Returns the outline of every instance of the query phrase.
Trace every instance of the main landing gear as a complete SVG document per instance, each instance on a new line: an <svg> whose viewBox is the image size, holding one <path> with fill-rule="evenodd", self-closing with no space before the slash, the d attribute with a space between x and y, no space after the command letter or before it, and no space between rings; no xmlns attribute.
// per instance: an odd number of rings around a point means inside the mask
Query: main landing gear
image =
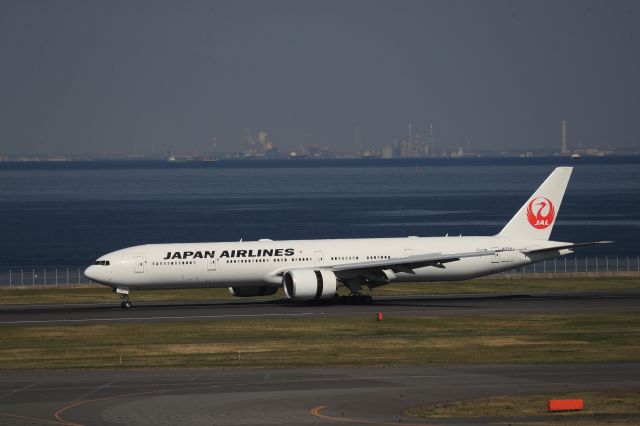
<svg viewBox="0 0 640 426"><path fill-rule="evenodd" d="M125 288L114 288L114 292L120 295L121 300L121 304L120 305L122 309L129 309L133 306L131 301L130 301L128 297L129 293L129 289Z"/></svg>
<svg viewBox="0 0 640 426"><path fill-rule="evenodd" d="M339 304L350 305L370 305L373 303L373 299L371 295L366 294L362 294L362 287L361 282L357 279L348 279L343 281L346 287L349 289L350 293L348 296L340 296L336 294L334 298L335 303Z"/></svg>
<svg viewBox="0 0 640 426"><path fill-rule="evenodd" d="M351 294L347 296L340 296L336 295L335 299L334 299L337 304L346 305L370 305L373 303L373 299L370 295L360 294Z"/></svg>

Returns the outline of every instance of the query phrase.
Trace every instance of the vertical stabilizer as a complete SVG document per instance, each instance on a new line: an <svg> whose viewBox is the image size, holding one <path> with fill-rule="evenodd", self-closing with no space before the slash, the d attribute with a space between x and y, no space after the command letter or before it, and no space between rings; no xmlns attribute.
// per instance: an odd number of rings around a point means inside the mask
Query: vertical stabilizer
<svg viewBox="0 0 640 426"><path fill-rule="evenodd" d="M572 167L558 167L549 176L500 232L499 236L528 239L548 240L559 211L562 200L572 171Z"/></svg>

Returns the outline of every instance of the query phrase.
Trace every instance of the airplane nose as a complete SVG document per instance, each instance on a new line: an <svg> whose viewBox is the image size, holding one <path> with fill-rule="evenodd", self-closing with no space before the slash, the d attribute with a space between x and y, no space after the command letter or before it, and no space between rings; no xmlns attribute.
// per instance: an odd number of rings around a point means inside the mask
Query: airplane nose
<svg viewBox="0 0 640 426"><path fill-rule="evenodd" d="M110 271L108 267L102 266L91 265L85 269L84 274L89 279L94 282L101 283L108 283L110 280Z"/></svg>
<svg viewBox="0 0 640 426"><path fill-rule="evenodd" d="M95 281L96 279L96 269L94 265L90 265L92 266L87 267L84 272L84 275L91 280Z"/></svg>

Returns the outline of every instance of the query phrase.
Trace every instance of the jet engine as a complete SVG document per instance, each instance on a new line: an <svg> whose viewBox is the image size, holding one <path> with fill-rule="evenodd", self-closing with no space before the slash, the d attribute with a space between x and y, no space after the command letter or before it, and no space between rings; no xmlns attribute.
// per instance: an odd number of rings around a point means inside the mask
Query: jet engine
<svg viewBox="0 0 640 426"><path fill-rule="evenodd" d="M332 298L336 294L337 282L337 278L333 272L322 270L300 269L296 269L285 272L282 282L286 297L290 299L301 300L316 300Z"/></svg>
<svg viewBox="0 0 640 426"><path fill-rule="evenodd" d="M247 287L229 287L228 289L230 294L237 297L247 297L266 296L270 296L276 293L278 289L278 286L249 286Z"/></svg>

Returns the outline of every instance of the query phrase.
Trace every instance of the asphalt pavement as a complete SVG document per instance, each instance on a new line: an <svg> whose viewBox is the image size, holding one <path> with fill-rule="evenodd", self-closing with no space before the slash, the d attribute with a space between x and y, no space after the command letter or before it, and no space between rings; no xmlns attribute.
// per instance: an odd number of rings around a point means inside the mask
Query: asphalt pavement
<svg viewBox="0 0 640 426"><path fill-rule="evenodd" d="M214 320L338 316L343 317L358 317L374 315L378 312L396 316L451 316L512 313L519 314L601 312L640 312L640 291L619 291L615 292L590 292L519 294L377 297L372 305L359 305L295 303L278 300L259 301L249 300L211 300L172 302L134 302L134 308L127 310L121 308L117 299L112 303L17 305L0 305L0 324L25 324L58 325L66 323L88 324L101 323L191 320Z"/></svg>
<svg viewBox="0 0 640 426"><path fill-rule="evenodd" d="M422 404L501 395L544 394L551 398L566 392L591 390L634 389L640 392L640 362L597 364L390 367L355 368L156 370L0 372L0 424L14 425L41 424L79 425L317 425L329 424L422 425L515 424L534 421L550 422L558 417L541 409L541 415L525 418L425 419L406 416L404 410ZM132 310L122 310L116 300L112 304L0 305L0 325L31 324L41 325L191 320L231 320L325 316L357 317L374 315L378 312L396 316L455 316L510 313L514 314L640 312L640 292L595 292L585 293L510 294L486 296L468 296L462 295L377 298L373 305L296 304L279 301L213 300L163 303L138 303ZM640 423L640 412L627 415L598 417L579 415L578 419L593 418L601 422L626 419L627 424Z"/></svg>
<svg viewBox="0 0 640 426"><path fill-rule="evenodd" d="M155 370L133 371L71 371L0 373L0 424L14 425L31 424L100 425L296 425L364 424L377 425L403 424L436 425L501 424L535 420L552 421L557 415L545 413L546 399L541 400L541 415L527 418L424 419L407 416L404 412L407 408L422 404L500 395L529 394L542 394L552 398L565 392L577 391L638 388L640 381L640 363L615 363L611 364L390 367L325 369L317 368L282 370ZM626 417L640 420L640 412ZM601 422L608 418L599 416Z"/></svg>

